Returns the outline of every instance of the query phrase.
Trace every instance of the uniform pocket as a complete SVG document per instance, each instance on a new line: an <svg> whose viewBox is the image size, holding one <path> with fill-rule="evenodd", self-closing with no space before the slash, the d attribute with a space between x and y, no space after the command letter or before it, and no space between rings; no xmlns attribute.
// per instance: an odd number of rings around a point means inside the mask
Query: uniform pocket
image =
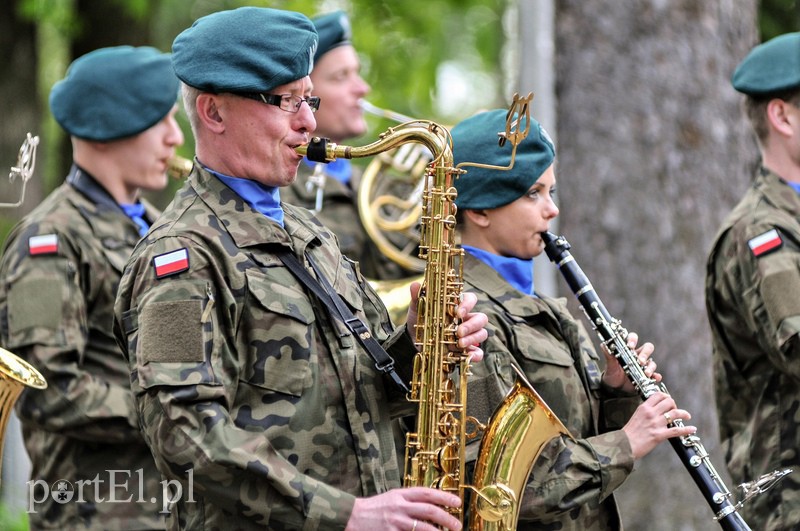
<svg viewBox="0 0 800 531"><path fill-rule="evenodd" d="M246 329L240 330L247 347L245 365L242 369L242 379L249 384L281 393L299 397L312 383L312 347L317 340L316 321L314 310L306 293L286 268L274 267L263 271L252 269L246 270L247 296L242 324Z"/></svg>

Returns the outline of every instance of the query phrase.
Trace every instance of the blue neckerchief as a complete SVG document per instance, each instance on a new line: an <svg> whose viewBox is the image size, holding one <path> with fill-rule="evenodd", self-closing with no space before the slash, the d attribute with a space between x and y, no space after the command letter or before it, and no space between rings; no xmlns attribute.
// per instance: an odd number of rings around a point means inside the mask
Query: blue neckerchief
<svg viewBox="0 0 800 531"><path fill-rule="evenodd" d="M800 194L800 183L792 182L787 182L787 184L791 187L799 194Z"/></svg>
<svg viewBox="0 0 800 531"><path fill-rule="evenodd" d="M493 254L481 249L465 245L461 245L464 249L476 258L487 264L516 289L528 295L534 296L533 259L525 260L513 257L506 257Z"/></svg>
<svg viewBox="0 0 800 531"><path fill-rule="evenodd" d="M139 233L141 237L145 236L150 226L144 218L145 212L145 208L143 204L138 202L134 204L121 204L119 205L128 217L129 217L135 222L138 227Z"/></svg>
<svg viewBox="0 0 800 531"><path fill-rule="evenodd" d="M284 227L284 213L280 205L280 201L279 188L266 186L253 180L228 176L205 167L205 169L220 179L226 185L239 195L248 205L265 216L275 221L282 227Z"/></svg>
<svg viewBox="0 0 800 531"><path fill-rule="evenodd" d="M325 168L324 173L328 176L332 177L344 184L349 184L352 176L352 163L348 159L341 158L325 164ZM313 162L304 157L303 161L305 164L313 169L319 163Z"/></svg>

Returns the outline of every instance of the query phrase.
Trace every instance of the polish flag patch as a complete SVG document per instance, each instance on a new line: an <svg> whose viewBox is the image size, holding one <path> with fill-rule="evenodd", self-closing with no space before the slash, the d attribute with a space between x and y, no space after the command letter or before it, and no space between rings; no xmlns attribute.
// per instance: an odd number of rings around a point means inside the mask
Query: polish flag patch
<svg viewBox="0 0 800 531"><path fill-rule="evenodd" d="M29 251L30 255L39 255L54 254L58 252L58 238L57 234L48 234L35 236L29 238Z"/></svg>
<svg viewBox="0 0 800 531"><path fill-rule="evenodd" d="M772 229L748 241L748 245L755 257L759 257L770 252L780 248L783 244L781 237L776 229Z"/></svg>
<svg viewBox="0 0 800 531"><path fill-rule="evenodd" d="M185 247L177 250L154 257L153 261L155 270L156 278L162 278L166 276L182 272L189 268L188 251Z"/></svg>

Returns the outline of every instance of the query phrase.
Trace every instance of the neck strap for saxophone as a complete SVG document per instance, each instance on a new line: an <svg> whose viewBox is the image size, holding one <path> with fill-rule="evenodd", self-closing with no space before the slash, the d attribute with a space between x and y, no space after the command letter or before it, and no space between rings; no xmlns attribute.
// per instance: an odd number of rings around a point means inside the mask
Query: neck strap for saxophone
<svg viewBox="0 0 800 531"><path fill-rule="evenodd" d="M410 392L409 388L396 372L394 366L394 361L378 342L374 338L369 330L360 319L351 312L313 261L310 256L305 255L320 281L315 280L311 275L302 265L295 255L283 248L275 253L279 258L289 269L327 308L330 314L341 320L350 331L359 341L373 360L377 369L389 377L398 388L405 393Z"/></svg>

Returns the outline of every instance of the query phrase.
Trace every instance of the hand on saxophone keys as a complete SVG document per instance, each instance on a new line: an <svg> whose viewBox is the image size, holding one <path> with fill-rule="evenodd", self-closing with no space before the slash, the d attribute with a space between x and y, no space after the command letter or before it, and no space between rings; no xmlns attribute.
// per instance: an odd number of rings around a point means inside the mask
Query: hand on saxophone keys
<svg viewBox="0 0 800 531"><path fill-rule="evenodd" d="M456 329L457 347L464 350L469 356L471 361L480 361L483 357L483 352L480 346L488 337L488 333L485 329L489 318L481 312L472 312L478 298L472 293L464 293L461 301L455 311L460 321ZM415 337L413 326L417 323L418 314L417 310L421 283L415 282L410 285L411 301L408 311L406 323L407 331L411 337Z"/></svg>

